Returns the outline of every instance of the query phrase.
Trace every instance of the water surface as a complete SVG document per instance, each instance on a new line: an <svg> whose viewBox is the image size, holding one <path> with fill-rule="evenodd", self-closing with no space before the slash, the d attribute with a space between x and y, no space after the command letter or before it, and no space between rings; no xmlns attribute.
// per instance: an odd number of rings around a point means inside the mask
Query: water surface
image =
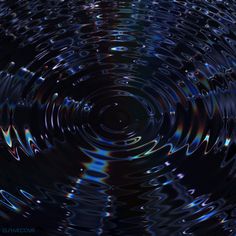
<svg viewBox="0 0 236 236"><path fill-rule="evenodd" d="M80 236L111 235L137 236L155 235L159 236L200 235L236 235L236 182L235 178L236 112L236 1L188 0L160 0L92 1L54 0L50 1L38 0L0 0L0 6L0 227L2 235L20 234L13 230L25 228L32 231L26 235L53 236L59 235Z"/></svg>

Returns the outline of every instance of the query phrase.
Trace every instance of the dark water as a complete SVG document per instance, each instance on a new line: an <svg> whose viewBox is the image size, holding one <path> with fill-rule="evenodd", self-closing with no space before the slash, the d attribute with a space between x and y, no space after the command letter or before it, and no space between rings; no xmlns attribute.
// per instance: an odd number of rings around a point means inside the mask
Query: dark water
<svg viewBox="0 0 236 236"><path fill-rule="evenodd" d="M195 235L236 235L236 125L236 0L171 1L165 0L104 1L54 0L0 0L0 7L0 235L26 235L53 236L59 235L82 236L105 235L143 236L150 235L164 236Z"/></svg>

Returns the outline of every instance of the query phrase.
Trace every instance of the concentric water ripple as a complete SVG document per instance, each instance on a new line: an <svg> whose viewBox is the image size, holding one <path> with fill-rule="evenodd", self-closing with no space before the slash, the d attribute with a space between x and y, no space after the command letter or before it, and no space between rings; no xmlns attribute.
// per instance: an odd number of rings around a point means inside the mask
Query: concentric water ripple
<svg viewBox="0 0 236 236"><path fill-rule="evenodd" d="M37 235L42 236L68 235L72 236L115 235L156 235L160 236L195 235L236 235L236 182L235 178L236 112L236 2L232 0L156 0L111 1L39 0L0 0L0 196L0 235Z"/></svg>

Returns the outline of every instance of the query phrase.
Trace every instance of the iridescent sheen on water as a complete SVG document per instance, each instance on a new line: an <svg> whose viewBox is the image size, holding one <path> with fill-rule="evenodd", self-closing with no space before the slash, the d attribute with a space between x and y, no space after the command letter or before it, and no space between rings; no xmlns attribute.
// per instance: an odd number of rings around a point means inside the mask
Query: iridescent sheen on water
<svg viewBox="0 0 236 236"><path fill-rule="evenodd" d="M127 1L23 0L7 1L1 0L0 5L0 173L0 235L4 234L3 230L27 228L39 236L56 235L84 236L105 235L155 235L159 236L196 235L236 235L235 149L236 135L236 1L190 0L141 0Z"/></svg>

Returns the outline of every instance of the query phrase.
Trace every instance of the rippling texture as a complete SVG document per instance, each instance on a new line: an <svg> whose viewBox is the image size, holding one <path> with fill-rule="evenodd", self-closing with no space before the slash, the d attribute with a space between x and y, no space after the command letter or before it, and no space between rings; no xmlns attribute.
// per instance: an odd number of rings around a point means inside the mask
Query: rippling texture
<svg viewBox="0 0 236 236"><path fill-rule="evenodd" d="M0 7L0 235L18 235L17 229L30 229L24 235L54 236L58 235L81 236L108 235L140 236L153 235L161 236L196 235L236 235L236 181L235 177L236 115L236 2L232 0L171 0L96 1L72 0L0 0Z"/></svg>

